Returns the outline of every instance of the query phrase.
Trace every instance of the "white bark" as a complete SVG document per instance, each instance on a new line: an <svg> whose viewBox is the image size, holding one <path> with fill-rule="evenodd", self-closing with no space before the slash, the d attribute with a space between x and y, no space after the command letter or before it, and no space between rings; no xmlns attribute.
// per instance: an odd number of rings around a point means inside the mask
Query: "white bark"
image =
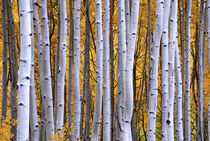
<svg viewBox="0 0 210 141"><path fill-rule="evenodd" d="M115 125L114 123L115 129L115 140L123 140L124 138L125 131L124 127L125 128L123 120L123 111L125 108L125 76L126 58L126 31L125 12L125 1L123 0L119 0L118 3L118 50L117 69L117 92L116 107L116 111L114 119Z"/></svg>
<svg viewBox="0 0 210 141"><path fill-rule="evenodd" d="M152 52L150 60L151 60L151 72L150 79L151 77L149 84L150 84L149 88L148 103L148 108L147 115L148 113L147 122L148 120L147 127L147 140L150 141L155 141L156 139L156 135L155 137L156 129L155 131L156 125L156 111L157 107L158 83L158 69L159 55L160 41L162 33L163 19L163 8L164 4L163 0L157 0L156 3L156 11L155 18L156 16L155 23L155 30L153 38Z"/></svg>
<svg viewBox="0 0 210 141"><path fill-rule="evenodd" d="M102 67L103 61L103 43L102 26L102 10L101 5L102 7L101 0L95 0L95 5L96 21L96 80L95 97L95 104L93 121L92 128L92 136L91 140L94 141L98 141L99 137L99 129L101 121L102 102L102 73L103 65Z"/></svg>
<svg viewBox="0 0 210 141"><path fill-rule="evenodd" d="M175 79L175 75L174 62L175 56L176 38L177 20L177 0L173 0L171 4L170 27L170 34L169 51L169 68L168 83L169 87L168 104L168 117L167 121L168 135L168 139L174 140L174 122L173 118L174 102L174 97L175 89L174 91L175 82L174 84Z"/></svg>
<svg viewBox="0 0 210 141"><path fill-rule="evenodd" d="M185 129L184 134L184 138L186 141L190 141L191 139L191 131L190 110L190 57L191 43L190 39L191 39L190 31L191 15L191 10L192 0L188 0L187 10L186 27L186 82L185 89L186 89L185 93L185 97L184 114L184 125Z"/></svg>
<svg viewBox="0 0 210 141"><path fill-rule="evenodd" d="M164 2L164 14L163 25L162 42L161 46L162 52L161 50L162 55L161 59L162 65L161 63L162 69L161 81L162 95L162 132L161 137L162 135L162 141L167 141L167 122L166 124L168 113L167 109L168 99L168 25L169 21L170 7L170 0L168 0Z"/></svg>
<svg viewBox="0 0 210 141"><path fill-rule="evenodd" d="M42 36L42 43L43 61L43 76L41 79L41 84L43 87L42 97L44 104L45 113L45 118L46 136L46 140L50 140L50 136L53 134L54 130L54 125L53 108L53 104L51 79L50 60L50 52L49 33L48 19L47 8L47 0L41 0L40 3L40 14L41 18Z"/></svg>
<svg viewBox="0 0 210 141"><path fill-rule="evenodd" d="M125 110L123 119L125 123L125 140L132 140L131 125L131 120L133 112L133 90L133 68L134 56L136 39L138 22L139 12L139 6L140 0L132 0L131 5L131 16L129 25L130 27L129 31L128 44L126 60L126 68L125 73L126 79L125 77L126 87L125 106Z"/></svg>
<svg viewBox="0 0 210 141"><path fill-rule="evenodd" d="M31 50L32 44L31 39L32 33L31 16L30 1L19 0L20 22L20 55L18 77L18 114L17 133L17 140L20 141L24 141L28 140L29 134L29 96L30 88L29 90L30 81L31 61Z"/></svg>
<svg viewBox="0 0 210 141"><path fill-rule="evenodd" d="M6 118L7 106L7 85L8 87L7 80L7 45L8 41L7 36L7 31L6 14L6 0L2 0L2 5L1 3L2 9L2 26L3 42L3 57L2 61L3 59L2 80L2 99L1 116L1 121L5 119Z"/></svg>
<svg viewBox="0 0 210 141"><path fill-rule="evenodd" d="M38 6L39 6L37 2L37 0L33 0L33 21L34 33L36 41L36 45L38 56L39 71L40 89L41 96L43 99L43 94L44 90L42 78L43 78L43 71L44 73L43 66L44 62L43 58L42 43L42 37L40 27L40 25L38 13ZM40 140L43 141L45 140L45 133L44 129L45 131L44 124L44 114L45 112L44 107L44 103L42 98L42 112L40 124Z"/></svg>
<svg viewBox="0 0 210 141"><path fill-rule="evenodd" d="M79 76L80 72L80 10L81 0L76 0L74 3L74 50L73 67L73 89L74 107L73 129L74 128L71 138L73 140L79 139L80 131L80 121L81 109L80 92L80 80Z"/></svg>
<svg viewBox="0 0 210 141"><path fill-rule="evenodd" d="M31 64L30 81L30 95L29 99L30 99L29 103L30 107L30 113L29 111L30 117L30 134L31 132L30 136L32 141L39 141L39 127L37 115L37 110L36 97L35 88L34 71L34 38L33 21L33 15L31 15L31 28L32 32L31 41L32 46L31 47ZM31 0L30 3L30 8L33 12L33 4Z"/></svg>
<svg viewBox="0 0 210 141"><path fill-rule="evenodd" d="M104 16L103 23L104 21L103 28L103 43L104 47L103 54L103 140L106 141L110 141L111 139L111 107L110 90L110 54L109 37L109 21L110 11L109 0L104 0Z"/></svg>
<svg viewBox="0 0 210 141"><path fill-rule="evenodd" d="M60 21L61 19L60 26L60 45L58 49L59 49L59 55L57 73L56 97L57 95L56 101L57 99L56 106L56 131L61 133L62 127L63 127L64 113L64 90L65 80L66 62L66 48L67 30L67 19L66 4L66 0L59 0L60 14Z"/></svg>
<svg viewBox="0 0 210 141"><path fill-rule="evenodd" d="M183 114L182 109L182 79L181 73L180 60L180 55L178 45L178 35L176 38L175 55L175 70L176 86L176 91L175 102L176 100L175 104L176 108L174 109L176 109L175 114L175 127L176 141L182 141L184 140L183 133L183 119L182 112Z"/></svg>

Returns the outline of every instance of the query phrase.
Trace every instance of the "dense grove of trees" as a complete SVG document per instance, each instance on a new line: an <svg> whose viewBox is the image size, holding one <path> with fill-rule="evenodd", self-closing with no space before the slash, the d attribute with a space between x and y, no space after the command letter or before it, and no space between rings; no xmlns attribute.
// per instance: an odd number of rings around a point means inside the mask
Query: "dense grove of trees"
<svg viewBox="0 0 210 141"><path fill-rule="evenodd" d="M129 141L146 140L150 141L161 140L165 141L172 140L180 141L184 140L188 141L195 140L201 141L210 140L210 0L159 0L153 1L147 0L39 0L1 0L1 8L0 51L1 55L0 62L0 94L1 100L0 109L1 113L0 120L0 140L25 141L29 140L36 141L60 140L111 141Z"/></svg>

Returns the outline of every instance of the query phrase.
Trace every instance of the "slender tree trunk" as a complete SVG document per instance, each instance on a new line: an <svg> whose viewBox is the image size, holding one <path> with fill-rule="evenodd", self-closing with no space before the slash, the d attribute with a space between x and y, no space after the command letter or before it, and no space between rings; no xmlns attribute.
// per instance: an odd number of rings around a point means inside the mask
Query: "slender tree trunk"
<svg viewBox="0 0 210 141"><path fill-rule="evenodd" d="M32 46L31 47L31 63L30 80L30 90L29 103L30 107L29 105L30 110L29 112L30 118L29 116L30 124L30 136L32 141L39 141L39 127L37 115L37 108L36 99L35 86L34 69L34 31L33 26L34 28L33 19L33 15L31 15L31 28L32 32L31 41ZM32 12L33 10L33 3L34 2L30 1L30 8Z"/></svg>
<svg viewBox="0 0 210 141"><path fill-rule="evenodd" d="M207 36L208 42L208 69L209 67L208 71L210 74L210 0L207 0L207 34L208 38ZM210 80L209 82L209 97L208 112L208 140L210 140Z"/></svg>
<svg viewBox="0 0 210 141"><path fill-rule="evenodd" d="M125 79L126 86L125 101L125 111L123 116L126 130L125 131L126 135L125 139L130 140L132 140L131 126L131 122L133 111L133 94L134 96L133 87L133 65L135 48L137 31L138 22L139 12L139 6L140 0L132 0L131 5L131 16L129 26L130 24L129 37L127 42L128 42L127 54L126 58L126 62Z"/></svg>
<svg viewBox="0 0 210 141"><path fill-rule="evenodd" d="M79 139L80 133L80 123L81 109L80 92L80 80L79 76L80 72L80 10L81 0L76 0L74 3L74 52L73 69L73 89L74 107L74 115L73 126L74 130L72 134L72 140L76 140Z"/></svg>
<svg viewBox="0 0 210 141"><path fill-rule="evenodd" d="M109 37L109 21L110 9L109 0L105 0L104 3L104 17L103 22L104 20L103 33L104 49L103 54L103 140L106 141L110 141L111 133L111 107L110 90L110 54Z"/></svg>
<svg viewBox="0 0 210 141"><path fill-rule="evenodd" d="M28 140L29 134L29 100L30 86L29 88L30 83L31 59L31 54L32 42L31 38L32 34L31 23L32 23L31 18L32 15L30 5L30 1L19 0L20 22L20 42L21 46L20 51L20 58L19 63L20 65L18 73L18 113L17 132L17 140L20 141L24 140L24 141Z"/></svg>
<svg viewBox="0 0 210 141"><path fill-rule="evenodd" d="M10 92L10 98L11 116L11 121L14 122L17 120L17 113L16 96L17 82L18 76L17 71L18 73L18 64L16 47L15 36L15 28L13 14L12 10L11 1L9 0L7 2L7 12L8 22L9 30L8 34L9 46L10 59L11 75ZM16 125L12 125L11 134L15 135L10 139L15 141L16 139Z"/></svg>
<svg viewBox="0 0 210 141"><path fill-rule="evenodd" d="M72 98L71 100L72 96L72 72L73 56L73 45L74 41L73 38L74 40L73 34L74 36L73 30L74 32L73 17L73 0L69 0L69 4L70 10L69 8L70 22L70 26L69 41L69 63L68 70L69 68L68 73L68 127L70 132L71 130L72 120L71 116L72 118L72 113L71 104ZM70 136L69 139L70 141Z"/></svg>
<svg viewBox="0 0 210 141"><path fill-rule="evenodd" d="M191 43L190 27L191 21L191 10L192 0L188 0L187 9L186 27L186 72L185 89L185 97L184 120L184 128L184 140L189 141L191 140L191 131L190 110L190 59Z"/></svg>
<svg viewBox="0 0 210 141"><path fill-rule="evenodd" d="M38 11L39 3L38 5L37 0L33 0L33 16L34 32L35 38L37 51L38 55L39 72L40 87L41 91L41 103L42 109L40 125L40 140L43 141L45 140L45 118L44 120L45 114L44 103L43 94L44 90L42 78L43 78L43 71L44 73L43 66L44 64L42 46L42 36L40 28L40 24L39 20Z"/></svg>
<svg viewBox="0 0 210 141"><path fill-rule="evenodd" d="M85 6L85 47L86 53L84 54L88 55L86 57L87 62L86 67L87 68L86 73L86 85L85 89L86 93L85 97L86 99L86 109L85 122L84 139L85 141L89 141L90 140L89 138L89 134L90 134L89 132L90 124L89 120L90 122L90 110L91 112L90 107L91 109L90 104L90 95L89 91L90 93L89 87L90 89L90 65L89 58L90 42L90 29L89 12L89 0L84 0Z"/></svg>
<svg viewBox="0 0 210 141"><path fill-rule="evenodd" d="M98 141L99 137L99 130L101 121L102 103L102 76L103 62L102 57L103 59L103 43L102 26L102 10L101 5L102 7L101 0L95 0L95 13L97 13L96 16L96 53L96 80L95 97L95 104L93 121L92 128L92 136L91 140L94 141Z"/></svg>
<svg viewBox="0 0 210 141"><path fill-rule="evenodd" d="M6 120L7 106L7 89L8 85L7 78L7 45L8 41L7 36L7 29L6 14L7 10L6 12L6 0L2 0L1 7L2 5L2 26L3 42L3 60L2 58L3 62L2 81L2 98L1 115L1 123L5 118Z"/></svg>
<svg viewBox="0 0 210 141"><path fill-rule="evenodd" d="M178 45L178 36L176 37L175 56L175 77L176 85L175 83L176 89L175 104L176 108L174 109L176 109L175 114L175 127L176 141L182 141L184 140L183 131L183 124L182 119L183 121L183 117L182 112L183 114L182 107L182 91L183 93L182 88L183 88L182 85L181 66L180 68L180 57ZM176 34L178 35L178 33Z"/></svg>
<svg viewBox="0 0 210 141"><path fill-rule="evenodd" d="M50 136L53 134L54 130L54 123L53 106L52 87L51 77L50 62L50 52L49 33L48 17L47 10L47 0L41 0L40 3L40 12L41 18L42 36L42 43L43 61L43 78L41 78L41 83L43 86L43 93L42 98L44 103L45 115L46 137L46 140L50 140Z"/></svg>
<svg viewBox="0 0 210 141"><path fill-rule="evenodd" d="M62 128L64 123L64 89L65 81L66 63L66 48L67 30L67 19L66 4L66 0L59 0L60 14L60 38L59 51L59 55L57 73L57 79L56 97L57 95L56 101L57 99L56 106L56 132L58 132L61 136L62 132Z"/></svg>
<svg viewBox="0 0 210 141"><path fill-rule="evenodd" d="M198 42L198 84L197 88L198 90L198 111L197 134L197 140L202 141L204 140L203 129L203 81L204 73L203 66L202 55L203 49L202 45L203 45L202 41L203 41L202 37L203 29L203 22L204 0L201 0L199 20L199 25Z"/></svg>
<svg viewBox="0 0 210 141"><path fill-rule="evenodd" d="M170 7L170 0L164 2L164 11L163 28L162 38L161 51L161 59L162 65L161 63L162 69L161 81L162 93L162 139L163 141L167 141L167 122L166 124L168 113L167 109L168 105L168 25L169 21Z"/></svg>
<svg viewBox="0 0 210 141"><path fill-rule="evenodd" d="M113 39L114 41L113 36L113 23L114 7L114 0L110 0L110 86L111 102L111 140L115 139L113 137L114 133L113 129L114 131L114 126L112 125L114 125L113 121L114 117L114 45L113 41L114 43Z"/></svg>
<svg viewBox="0 0 210 141"><path fill-rule="evenodd" d="M157 101L158 81L158 66L160 42L161 37L162 33L163 17L163 8L164 4L163 0L157 0L156 3L156 13L155 26L155 30L153 38L152 53L150 58L151 62L151 72L150 79L151 77L149 84L150 84L149 88L148 103L148 113L147 121L148 119L147 128L147 139L150 141L154 141L156 137L155 138L156 116Z"/></svg>

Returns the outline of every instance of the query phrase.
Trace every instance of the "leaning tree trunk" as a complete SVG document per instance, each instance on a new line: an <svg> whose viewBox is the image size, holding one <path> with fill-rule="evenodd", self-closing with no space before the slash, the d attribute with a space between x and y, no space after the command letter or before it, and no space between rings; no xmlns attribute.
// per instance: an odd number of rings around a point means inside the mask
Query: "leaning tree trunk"
<svg viewBox="0 0 210 141"><path fill-rule="evenodd" d="M99 131L101 120L102 102L102 73L103 65L102 67L103 59L102 61L103 55L103 43L102 26L102 10L101 5L102 7L101 0L95 0L95 13L97 13L96 16L96 53L96 80L95 97L95 104L93 121L92 128L92 136L91 140L94 141L98 141L99 137Z"/></svg>
<svg viewBox="0 0 210 141"><path fill-rule="evenodd" d="M208 39L207 37L208 41L208 66L209 70L208 70L210 74L210 0L207 0L207 33ZM209 82L209 97L208 112L208 140L210 140L210 80Z"/></svg>
<svg viewBox="0 0 210 141"><path fill-rule="evenodd" d="M184 140L183 131L183 124L182 119L183 121L182 102L182 94L183 96L182 91L183 93L182 88L183 88L182 85L181 66L180 68L180 57L178 45L178 36L176 37L175 54L175 73L176 89L175 104L176 108L175 113L175 127L176 141L182 141Z"/></svg>
<svg viewBox="0 0 210 141"><path fill-rule="evenodd" d="M110 141L111 137L111 111L110 86L110 54L109 37L109 19L110 11L109 0L105 0L104 3L104 13L103 36L104 46L103 55L103 140L106 141Z"/></svg>
<svg viewBox="0 0 210 141"><path fill-rule="evenodd" d="M2 121L2 120L6 119L7 107L7 89L8 85L7 80L7 45L8 41L7 36L7 31L6 14L6 0L2 0L2 26L3 42L3 63L2 80L2 99L1 116L1 123Z"/></svg>
<svg viewBox="0 0 210 141"><path fill-rule="evenodd" d="M74 50L73 67L73 89L74 107L74 113L73 126L74 130L71 137L72 140L76 140L79 139L80 133L80 121L81 109L80 92L80 80L79 76L80 72L80 10L81 0L76 0L74 3Z"/></svg>
<svg viewBox="0 0 210 141"><path fill-rule="evenodd" d="M155 30L153 38L152 53L150 58L151 62L151 70L150 79L151 77L149 84L150 84L149 88L148 103L148 108L147 115L148 113L147 121L148 119L147 128L147 139L150 141L154 141L156 138L155 134L156 132L155 127L156 129L156 116L157 102L157 98L158 92L157 94L158 88L158 69L159 55L160 41L162 33L163 17L163 8L164 4L163 0L157 0L156 3L156 13L155 26Z"/></svg>
<svg viewBox="0 0 210 141"><path fill-rule="evenodd" d="M31 52L32 42L31 38L32 34L31 16L32 16L30 5L30 1L19 0L20 22L20 58L19 62L18 81L18 112L17 131L17 140L20 141L24 141L28 140L29 134L29 98L30 86L29 88L30 82L31 60Z"/></svg>
<svg viewBox="0 0 210 141"><path fill-rule="evenodd" d="M44 103L45 115L45 122L46 140L51 140L50 137L51 136L53 135L54 129L53 105L52 88L51 76L50 63L50 52L49 33L48 19L47 8L47 0L41 0L40 3L40 12L41 18L42 36L42 43L43 61L43 76L41 79L41 83L43 86L42 98Z"/></svg>
<svg viewBox="0 0 210 141"><path fill-rule="evenodd" d="M198 90L198 111L197 109L198 114L197 127L197 137L196 135L197 140L202 141L204 141L203 128L203 82L204 72L203 68L202 53L204 51L202 45L203 45L202 41L203 41L202 37L203 29L203 22L204 0L201 0L200 10L199 21L199 25L198 42L198 84L197 88Z"/></svg>
<svg viewBox="0 0 210 141"><path fill-rule="evenodd" d="M176 38L177 20L177 0L173 0L175 1L172 1L171 6L170 25L170 34L169 51L169 72L168 83L169 87L168 104L168 117L167 121L168 135L168 139L170 139L174 140L174 122L173 118L174 102L174 95L175 91L174 87L175 75L174 62L175 56Z"/></svg>
<svg viewBox="0 0 210 141"><path fill-rule="evenodd" d="M133 94L134 96L133 87L133 68L134 56L136 40L137 31L139 12L139 6L140 0L132 0L131 5L131 13L130 22L128 26L130 26L128 38L127 42L128 42L127 54L126 58L126 62L125 79L126 90L125 97L125 108L123 116L123 121L125 125L125 135L124 139L127 140L132 140L131 126L131 122L133 111Z"/></svg>
<svg viewBox="0 0 210 141"><path fill-rule="evenodd" d="M167 141L167 122L166 124L168 114L167 110L168 98L168 25L170 10L170 0L164 2L164 11L163 28L162 38L161 51L161 55L162 55L161 59L162 64L160 65L162 66L161 71L162 69L161 79L162 97L162 131L162 139L163 141Z"/></svg>
<svg viewBox="0 0 210 141"><path fill-rule="evenodd" d="M57 71L56 96L57 96L56 101L56 132L60 133L59 134L59 137L62 133L62 129L64 121L64 89L65 81L66 63L66 48L67 30L67 19L66 4L66 0L59 0L60 16L60 42L58 50L59 50L59 55Z"/></svg>
<svg viewBox="0 0 210 141"><path fill-rule="evenodd" d="M191 39L190 31L191 15L191 10L192 0L188 0L187 10L186 27L186 69L185 92L184 115L184 133L184 140L189 141L191 140L191 131L190 110L190 57L191 43L190 39Z"/></svg>

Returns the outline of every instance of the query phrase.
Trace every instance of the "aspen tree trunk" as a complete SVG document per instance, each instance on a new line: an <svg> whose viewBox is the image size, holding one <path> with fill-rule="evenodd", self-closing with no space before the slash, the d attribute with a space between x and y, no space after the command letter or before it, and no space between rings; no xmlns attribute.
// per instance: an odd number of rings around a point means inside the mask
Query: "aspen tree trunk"
<svg viewBox="0 0 210 141"><path fill-rule="evenodd" d="M40 3L40 12L41 18L42 36L42 43L43 61L43 77L41 81L41 83L43 86L43 93L42 98L44 103L45 115L45 122L46 140L50 140L50 136L53 134L54 130L54 122L53 111L53 107L52 88L51 76L50 63L50 52L49 33L48 19L47 8L47 1L45 0L41 0Z"/></svg>
<svg viewBox="0 0 210 141"><path fill-rule="evenodd" d="M131 120L133 112L133 65L135 48L136 38L138 22L139 10L139 6L140 0L132 0L131 6L131 10L130 27L128 42L127 54L126 61L126 68L125 72L126 78L125 77L126 87L125 106L124 118L125 126L126 130L125 131L126 133L124 138L128 140L132 140L131 125Z"/></svg>
<svg viewBox="0 0 210 141"><path fill-rule="evenodd" d="M182 123L183 118L182 113L183 113L182 108L182 91L183 93L182 88L183 88L182 85L181 66L180 68L180 57L178 45L178 36L176 37L175 56L175 70L176 86L176 94L175 98L176 104L175 103L176 108L175 117L176 121L175 119L175 127L176 141L182 141L184 140L183 131L183 121ZM176 34L178 35L178 33Z"/></svg>
<svg viewBox="0 0 210 141"><path fill-rule="evenodd" d="M99 130L101 121L102 103L102 79L103 59L102 61L103 55L103 43L102 26L102 10L101 5L102 7L101 0L95 0L95 4L96 22L96 59L96 80L95 97L95 104L93 121L92 128L92 136L91 140L94 141L98 141L99 137Z"/></svg>
<svg viewBox="0 0 210 141"><path fill-rule="evenodd" d="M45 122L44 116L45 118L45 112L44 105L43 94L44 90L42 78L43 78L43 71L44 73L43 67L44 63L42 47L42 34L41 34L39 18L38 13L38 9L39 3L38 5L37 0L33 0L33 16L34 32L35 38L37 51L38 55L39 72L40 77L39 78L40 82L41 96L41 103L42 109L40 125L40 131L39 136L40 134L40 140L43 141L45 140L45 124L44 120Z"/></svg>
<svg viewBox="0 0 210 141"><path fill-rule="evenodd" d="M168 114L167 110L168 98L168 25L169 21L170 7L170 0L164 2L164 11L163 28L162 38L161 51L162 55L161 57L162 61L161 59L162 65L161 63L162 69L161 67L162 73L161 78L162 96L162 139L163 141L167 141L167 122L166 124Z"/></svg>
<svg viewBox="0 0 210 141"><path fill-rule="evenodd" d="M127 140L123 137L125 137L125 124L123 121L123 114L125 107L125 76L126 58L126 31L125 12L125 1L123 0L119 0L118 3L118 51L117 70L117 97L116 106L115 125L116 131L115 136L115 140Z"/></svg>
<svg viewBox="0 0 210 141"><path fill-rule="evenodd" d="M175 87L174 89L175 83L174 84L175 78L175 70L174 65L175 53L176 41L177 17L177 0L173 0L175 1L172 1L171 6L170 24L170 34L169 51L169 68L168 83L169 87L168 104L168 117L167 121L168 135L168 139L170 139L174 140L174 122L173 117L174 103L174 99Z"/></svg>
<svg viewBox="0 0 210 141"><path fill-rule="evenodd" d="M1 122L6 118L7 108L7 89L8 85L7 78L7 42L8 44L7 33L6 12L7 12L6 9L6 0L2 0L1 7L2 5L2 26L3 42L3 63L2 80L2 98L1 115Z"/></svg>
<svg viewBox="0 0 210 141"><path fill-rule="evenodd" d="M197 140L204 141L203 128L203 81L204 73L203 66L202 55L203 49L202 45L203 45L202 41L203 25L203 18L204 4L204 0L201 0L200 10L199 21L199 25L198 42L198 84L197 90L198 88L198 111L197 109L198 114L197 127L197 137L196 135Z"/></svg>
<svg viewBox="0 0 210 141"><path fill-rule="evenodd" d="M59 0L60 14L60 38L59 51L59 55L57 73L57 80L56 97L57 95L56 101L57 99L56 106L56 132L59 132L59 134L62 134L62 129L64 121L64 90L65 80L66 62L66 48L67 30L67 19L66 4L66 0Z"/></svg>
<svg viewBox="0 0 210 141"><path fill-rule="evenodd" d="M30 83L31 59L31 54L32 42L31 38L32 34L31 15L30 1L19 0L20 22L20 44L21 46L20 51L20 55L18 77L18 113L17 132L17 140L20 141L24 141L28 140L29 134L29 98L30 86L29 88Z"/></svg>
<svg viewBox="0 0 210 141"><path fill-rule="evenodd" d="M11 2L12 1L8 0L7 3L7 12L8 22L9 30L8 34L9 48L10 59L11 73L10 93L10 99L11 115L11 119L13 123L16 119L17 121L17 114L16 97L17 82L18 76L18 64L16 47L15 36L15 27L14 22L12 9ZM13 125L11 130L11 134L14 134L14 136L10 139L15 141L16 139L16 125Z"/></svg>
<svg viewBox="0 0 210 141"><path fill-rule="evenodd" d="M151 77L149 84L150 84L149 88L148 103L148 108L147 115L148 113L147 122L148 120L147 127L147 140L150 141L155 141L155 135L156 129L155 131L156 125L156 114L157 102L157 98L158 92L157 94L158 86L158 66L160 42L161 37L162 33L163 19L163 8L164 4L163 0L157 0L156 3L156 13L155 26L155 30L153 38L152 53L150 58L151 64L151 72L150 79Z"/></svg>
<svg viewBox="0 0 210 141"><path fill-rule="evenodd" d="M208 71L210 74L210 0L207 0L207 34L208 38L207 36L208 42L208 69L209 67ZM209 82L209 97L208 112L208 140L210 140L210 80Z"/></svg>
<svg viewBox="0 0 210 141"><path fill-rule="evenodd" d="M76 140L79 139L80 131L80 121L81 109L80 92L80 80L79 76L80 70L80 10L81 0L76 0L74 3L74 48L73 73L73 89L74 107L74 113L73 126L74 130L72 134L72 140Z"/></svg>
<svg viewBox="0 0 210 141"><path fill-rule="evenodd" d="M86 58L87 60L86 69L87 67L86 74L86 88L85 86L86 93L85 98L86 96L86 107L85 124L84 137L85 141L89 141L90 140L89 137L90 119L90 95L89 91L90 85L90 65L89 58L90 42L90 29L89 12L89 0L84 0L85 8L85 42L86 56L87 54Z"/></svg>
<svg viewBox="0 0 210 141"><path fill-rule="evenodd" d="M125 49L128 49L128 45L129 35L131 27L130 23L131 23L130 19L131 21L131 6L130 8L131 4L131 0L125 0L124 4L125 2L125 15L126 29L126 46L127 48Z"/></svg>
<svg viewBox="0 0 210 141"><path fill-rule="evenodd" d="M105 0L104 3L104 17L103 22L104 20L103 29L103 43L104 47L103 54L103 140L106 141L110 141L111 133L111 111L110 86L110 53L109 36L109 21L110 9L109 0Z"/></svg>
<svg viewBox="0 0 210 141"><path fill-rule="evenodd" d="M72 4L73 6L73 0L69 0L69 4L70 10L69 8L70 22L70 30L69 37L70 35L69 40L69 63L68 70L69 68L68 75L68 125L69 131L71 131L72 119L72 114L71 103L72 99L71 101L72 95L72 73L73 57L73 42L74 44L73 38L74 40L73 35L74 35L73 30L74 30L73 23L74 25L73 20L73 9ZM69 139L70 141L70 136Z"/></svg>
<svg viewBox="0 0 210 141"><path fill-rule="evenodd" d="M189 141L191 141L191 131L190 110L190 57L191 43L190 39L191 39L190 31L191 17L191 10L192 0L188 0L187 8L186 27L186 72L185 89L185 97L184 114L184 132L184 140Z"/></svg>
<svg viewBox="0 0 210 141"><path fill-rule="evenodd" d="M204 8L205 8L204 13L204 26L203 35L202 48L203 52L202 50L202 57L203 71L204 71L203 74L204 76L205 72L205 62L206 64L205 59L206 54L205 49L206 42L207 30L207 7L205 3Z"/></svg>
<svg viewBox="0 0 210 141"><path fill-rule="evenodd" d="M30 104L29 108L30 108L29 115L30 117L29 116L30 124L30 136L32 141L39 141L39 127L37 115L37 110L36 97L35 88L34 71L34 33L33 26L34 28L33 21L33 15L31 15L31 28L32 32L31 41L32 46L31 47L31 63L30 80L30 89L29 104ZM30 8L32 12L33 10L33 3L34 2L30 1Z"/></svg>

